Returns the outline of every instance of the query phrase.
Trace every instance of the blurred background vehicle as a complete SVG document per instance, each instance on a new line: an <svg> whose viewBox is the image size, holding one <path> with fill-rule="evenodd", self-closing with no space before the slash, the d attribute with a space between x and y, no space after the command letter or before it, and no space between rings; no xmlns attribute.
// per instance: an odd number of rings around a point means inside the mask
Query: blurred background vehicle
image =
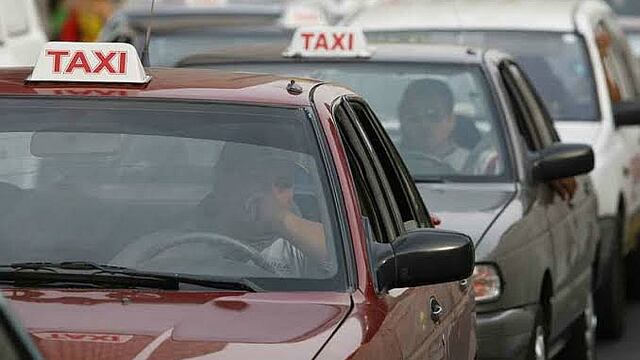
<svg viewBox="0 0 640 360"><path fill-rule="evenodd" d="M598 274L596 300L599 317L599 334L608 337L620 337L624 328L625 310L624 257L629 260L631 274L635 274L640 267L636 254L640 208L640 132L638 126L639 114L625 104L638 102L639 87L637 64L615 15L605 2L594 0L521 0L509 1L436 0L427 2L396 3L369 9L358 14L351 23L367 30L371 42L404 42L455 43L502 49L514 55L530 77L551 114L563 142L586 142L593 146L596 158L596 168L591 174L598 198L601 232L604 238L599 253L606 272ZM631 289L637 289L638 276L629 276Z"/></svg>
<svg viewBox="0 0 640 360"><path fill-rule="evenodd" d="M47 39L35 0L0 0L0 66L26 66L33 65L42 47L46 43Z"/></svg>
<svg viewBox="0 0 640 360"><path fill-rule="evenodd" d="M44 6L49 15L49 25L47 29L52 39L60 41L95 41L97 38L102 28L115 10L120 6L122 0L52 0Z"/></svg>
<svg viewBox="0 0 640 360"><path fill-rule="evenodd" d="M210 0L157 0L153 17L153 34L150 44L150 61L152 65L171 66L180 59L190 54L232 46L236 47L252 44L277 43L286 45L295 28L301 26L331 24L368 6L378 3L383 0ZM99 41L132 43L141 53L147 28L151 20L151 0L127 0L105 25L99 37Z"/></svg>
<svg viewBox="0 0 640 360"><path fill-rule="evenodd" d="M619 16L619 19L627 35L630 44L636 56L640 56L640 1L636 0L606 0Z"/></svg>

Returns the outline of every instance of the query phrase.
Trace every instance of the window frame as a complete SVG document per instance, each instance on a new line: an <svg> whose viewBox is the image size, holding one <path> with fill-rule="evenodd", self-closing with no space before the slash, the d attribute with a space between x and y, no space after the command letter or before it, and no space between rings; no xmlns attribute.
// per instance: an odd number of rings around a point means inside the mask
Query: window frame
<svg viewBox="0 0 640 360"><path fill-rule="evenodd" d="M502 83L505 88L507 97L518 129L519 134L522 139L527 150L532 153L543 148L539 135L533 125L534 121L526 100L519 88L516 81L508 68L510 61L502 61L498 67Z"/></svg>
<svg viewBox="0 0 640 360"><path fill-rule="evenodd" d="M385 156L385 163L384 170L390 170L384 175L388 178L393 176L401 194L407 206L412 218L411 220L403 219L404 230L409 231L418 228L431 227L432 225L425 205L406 166L387 132L382 126L376 114L366 102L362 98L356 97L348 97L347 100L350 106L361 106L366 119L360 119L361 122L365 122L370 128L368 129L362 128L368 138L375 138L381 148L375 151L377 157ZM407 228L407 224L410 220L414 222L413 227Z"/></svg>
<svg viewBox="0 0 640 360"><path fill-rule="evenodd" d="M360 176L365 180L362 182L367 188L367 197L373 200L373 210L376 214L380 229L383 234L378 234L378 238L370 239L377 243L390 243L394 241L400 233L400 229L397 226L397 221L391 206L388 201L388 196L384 195L386 190L379 177L377 168L374 163L374 160L367 156L369 152L361 141L357 131L353 126L353 120L349 109L345 104L345 100L342 98L332 112L333 116L336 120L338 131L343 142L351 172L354 177ZM358 179L354 179L354 184L358 190ZM358 205L361 206L362 200L358 197ZM342 111L343 115L338 113ZM355 196L359 196L357 192Z"/></svg>
<svg viewBox="0 0 640 360"><path fill-rule="evenodd" d="M560 141L559 135L552 124L552 121L547 109L539 95L536 91L526 73L519 65L514 62L507 62L507 69L524 97L526 104L529 109L532 116L533 124L539 137L540 144L545 148L555 143Z"/></svg>

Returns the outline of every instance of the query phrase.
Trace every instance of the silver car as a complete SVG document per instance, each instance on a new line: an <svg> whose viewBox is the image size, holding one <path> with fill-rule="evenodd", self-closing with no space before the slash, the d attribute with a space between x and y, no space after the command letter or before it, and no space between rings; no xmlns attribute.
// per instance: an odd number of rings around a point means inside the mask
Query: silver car
<svg viewBox="0 0 640 360"><path fill-rule="evenodd" d="M599 251L599 262L604 270L598 273L596 280L596 302L599 320L599 334L608 337L619 337L624 329L625 307L624 260L628 260L632 274L638 271L640 263L637 259L640 211L640 134L637 99L640 94L640 85L636 63L624 34L612 10L604 1L590 0L516 0L512 1L454 0L436 0L432 1L391 4L362 12L351 20L352 25L364 27L371 41L384 42L417 42L456 43L501 49L513 54L528 74L550 112L562 140L570 142L584 142L593 145L597 165L591 175L599 204L599 220L604 238ZM637 277L630 277L632 289L638 289Z"/></svg>

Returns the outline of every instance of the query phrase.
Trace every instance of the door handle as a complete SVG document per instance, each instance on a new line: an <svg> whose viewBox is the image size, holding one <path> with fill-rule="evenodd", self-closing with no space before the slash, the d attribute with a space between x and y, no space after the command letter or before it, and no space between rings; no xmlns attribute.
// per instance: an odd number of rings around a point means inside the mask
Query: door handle
<svg viewBox="0 0 640 360"><path fill-rule="evenodd" d="M443 313L444 309L441 305L435 298L436 297L431 297L430 300L431 317L432 319L435 323L439 323L440 321L441 316Z"/></svg>

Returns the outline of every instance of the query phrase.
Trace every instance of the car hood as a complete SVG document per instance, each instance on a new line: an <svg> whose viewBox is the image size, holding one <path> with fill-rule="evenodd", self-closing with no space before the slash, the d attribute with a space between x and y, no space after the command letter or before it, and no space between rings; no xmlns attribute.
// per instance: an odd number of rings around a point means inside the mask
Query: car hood
<svg viewBox="0 0 640 360"><path fill-rule="evenodd" d="M351 309L351 296L344 293L221 293L105 291L36 290L12 289L3 291L12 309L25 326L45 358L49 360L66 359L120 360L173 359L249 359L253 358L290 359L311 359L326 342Z"/></svg>
<svg viewBox="0 0 640 360"><path fill-rule="evenodd" d="M430 184L418 183L417 187L431 214L439 217L442 221L440 228L459 232L469 235L476 245L496 218L514 197L516 189L515 184Z"/></svg>

